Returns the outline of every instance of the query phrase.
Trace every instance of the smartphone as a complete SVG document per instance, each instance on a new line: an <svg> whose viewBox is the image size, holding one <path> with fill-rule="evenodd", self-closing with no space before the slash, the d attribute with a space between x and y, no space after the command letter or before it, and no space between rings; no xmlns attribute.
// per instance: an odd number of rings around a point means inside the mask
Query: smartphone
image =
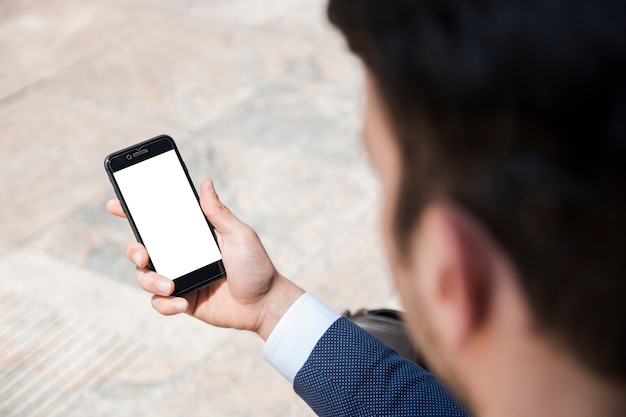
<svg viewBox="0 0 626 417"><path fill-rule="evenodd" d="M213 228L202 212L198 196L184 163L173 139L165 134L109 154L104 161L105 168L137 240L145 246L150 257L149 268L173 280L175 285L174 296L182 296L212 283L225 276L225 271Z"/></svg>

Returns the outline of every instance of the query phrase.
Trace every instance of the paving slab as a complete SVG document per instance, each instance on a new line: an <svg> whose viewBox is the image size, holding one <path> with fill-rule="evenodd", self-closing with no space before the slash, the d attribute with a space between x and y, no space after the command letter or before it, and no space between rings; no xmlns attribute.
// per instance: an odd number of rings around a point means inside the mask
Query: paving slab
<svg viewBox="0 0 626 417"><path fill-rule="evenodd" d="M92 56L112 42L132 32L136 24L141 21L136 14L137 10L125 9L113 3L90 0L67 0L52 2L45 0L17 0L0 3L0 15L2 19L0 26L0 54L6 60L0 73L0 78L10 82L0 84L0 97L5 99L14 95L25 89L30 91L46 82L49 78L78 61ZM144 8L141 12L142 16L148 14L150 9Z"/></svg>
<svg viewBox="0 0 626 417"><path fill-rule="evenodd" d="M0 62L0 146L3 155L0 176L0 413L5 416L305 416L314 414L293 392L292 387L261 358L262 343L255 335L213 328L186 316L164 318L150 308L150 297L135 284L132 265L125 259L125 245L133 237L127 222L105 214L104 204L113 194L102 165L105 154L164 132L177 140L196 185L205 177L214 177L219 195L234 213L257 230L279 270L338 310L398 306L379 244L377 218L378 187L358 142L362 75L358 62L346 52L343 42L325 20L325 1L314 0L109 0L18 0L0 3L0 56L7 57Z"/></svg>
<svg viewBox="0 0 626 417"><path fill-rule="evenodd" d="M11 104L0 111L0 123L3 133L0 137L0 142L5 158L0 167L0 188L6 197L11 197L2 204L2 216L4 220L0 225L0 234L13 243L22 243L66 215L76 206L93 197L94 192L99 192L104 184L103 167L104 156L113 150L127 145L138 138L148 137L172 125L156 118L148 119L137 116L118 117L102 109L65 97L54 97L40 93L31 95Z"/></svg>
<svg viewBox="0 0 626 417"><path fill-rule="evenodd" d="M297 409L301 416L311 412L294 394L288 383L260 358L261 343L257 336L211 327L186 316L163 317L151 309L148 295L137 288L110 282L108 278L34 250L16 250L4 255L0 261L0 275L6 281L8 276L12 285L0 287L0 343L4 347L0 365L0 389L3 393L0 408L3 416L47 415L97 416L114 415L199 415L273 415L270 410ZM275 401L256 404L238 401L245 392L259 396L262 389L270 390ZM239 414L228 414L235 407ZM221 410L225 412L212 414L212 410Z"/></svg>
<svg viewBox="0 0 626 417"><path fill-rule="evenodd" d="M217 118L227 109L250 96L256 86L269 78L283 77L299 69L305 63L315 61L318 50L317 45L270 32L206 22L172 13L153 14L140 31L136 31L90 60L63 73L50 85L51 89L106 107L113 105L125 112L156 115L181 122L190 127L195 127Z"/></svg>

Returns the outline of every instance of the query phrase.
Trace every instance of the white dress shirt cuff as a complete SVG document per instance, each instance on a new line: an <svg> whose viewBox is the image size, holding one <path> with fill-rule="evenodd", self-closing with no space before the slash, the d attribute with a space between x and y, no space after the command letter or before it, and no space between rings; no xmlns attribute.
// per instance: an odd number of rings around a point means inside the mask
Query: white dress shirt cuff
<svg viewBox="0 0 626 417"><path fill-rule="evenodd" d="M309 293L305 293L291 306L278 323L268 338L263 349L263 357L287 379L293 384L295 376L307 360L319 340L328 329L340 316L316 298Z"/></svg>

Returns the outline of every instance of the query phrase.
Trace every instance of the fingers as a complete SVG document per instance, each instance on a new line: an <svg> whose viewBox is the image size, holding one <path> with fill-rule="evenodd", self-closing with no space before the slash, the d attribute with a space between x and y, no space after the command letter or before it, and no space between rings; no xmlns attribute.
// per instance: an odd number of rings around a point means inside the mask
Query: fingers
<svg viewBox="0 0 626 417"><path fill-rule="evenodd" d="M148 269L149 257L145 247L137 241L133 241L127 247L126 254L129 260L137 266L135 274L139 285L146 291L153 294L152 303L153 308L163 315L173 315L183 313L188 309L188 301L184 298L170 296L174 290L175 286L173 281L156 273ZM107 209L110 213L120 217L125 217L120 203L118 199L110 199L106 205Z"/></svg>
<svg viewBox="0 0 626 417"><path fill-rule="evenodd" d="M109 213L119 217L121 217L125 218L126 216L123 210L120 202L118 198L115 198L108 200L106 204L106 209Z"/></svg>
<svg viewBox="0 0 626 417"><path fill-rule="evenodd" d="M143 245L137 242L133 242L128 245L127 252L128 257L137 267L135 275L140 287L153 294L163 296L169 296L174 290L174 285L173 281L156 273L147 268L148 262L148 255Z"/></svg>
<svg viewBox="0 0 626 417"><path fill-rule="evenodd" d="M215 191L213 181L208 179L201 184L200 191L200 200L203 211L207 218L219 233L224 234L235 231L239 227L243 225L237 217L220 201L218 196Z"/></svg>
<svg viewBox="0 0 626 417"><path fill-rule="evenodd" d="M147 262L147 254L143 246L135 242L130 244L128 254L131 259L137 266L135 275L140 287L146 291L153 294L152 305L158 312L164 315L171 315L183 313L188 309L188 301L184 298L170 296L175 288L173 281L156 273L146 268Z"/></svg>
<svg viewBox="0 0 626 417"><path fill-rule="evenodd" d="M174 289L174 285L173 281L154 272L146 268L137 268L135 275L139 285L146 291L153 294L163 296L170 296Z"/></svg>
<svg viewBox="0 0 626 417"><path fill-rule="evenodd" d="M149 262L149 257L147 252L144 246L140 242L134 241L128 244L126 252L127 258L132 262L138 267L143 268L147 267Z"/></svg>
<svg viewBox="0 0 626 417"><path fill-rule="evenodd" d="M154 296L152 299L152 305L155 310L164 315L173 315L183 313L187 310L188 304L187 300L184 298L168 297Z"/></svg>

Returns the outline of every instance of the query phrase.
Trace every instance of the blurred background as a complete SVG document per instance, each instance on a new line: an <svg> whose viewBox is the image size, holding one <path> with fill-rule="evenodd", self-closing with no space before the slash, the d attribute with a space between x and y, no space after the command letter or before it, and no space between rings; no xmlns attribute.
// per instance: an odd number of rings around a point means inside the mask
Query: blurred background
<svg viewBox="0 0 626 417"><path fill-rule="evenodd" d="M131 264L125 259L125 246L133 237L127 222L107 215L103 204L114 195L102 166L107 153L162 133L174 136L197 186L205 177L213 177L222 200L244 221L256 229L279 271L339 311L397 306L379 244L377 218L377 184L361 148L358 136L362 98L360 65L326 21L324 0L0 0L0 248L0 416L300 416L313 414L281 376L261 358L262 342L255 335L210 327L186 316L162 317L151 309L149 296L136 285Z"/></svg>

